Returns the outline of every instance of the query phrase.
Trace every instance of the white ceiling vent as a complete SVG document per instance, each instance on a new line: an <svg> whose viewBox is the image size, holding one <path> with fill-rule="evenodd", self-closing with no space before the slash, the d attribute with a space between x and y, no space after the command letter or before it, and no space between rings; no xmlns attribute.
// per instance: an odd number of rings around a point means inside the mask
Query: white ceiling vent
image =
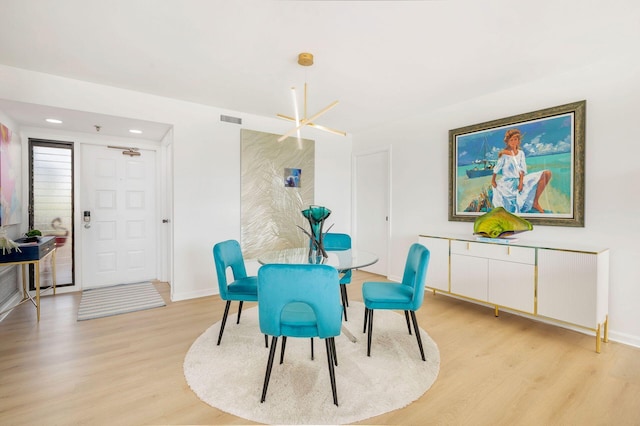
<svg viewBox="0 0 640 426"><path fill-rule="evenodd" d="M242 124L242 120L241 118L224 115L220 115L220 121L238 124Z"/></svg>

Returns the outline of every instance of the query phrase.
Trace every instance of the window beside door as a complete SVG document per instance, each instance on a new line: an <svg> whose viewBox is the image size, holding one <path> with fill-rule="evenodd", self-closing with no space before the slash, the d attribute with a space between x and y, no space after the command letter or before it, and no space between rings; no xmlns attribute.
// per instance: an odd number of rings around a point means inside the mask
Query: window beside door
<svg viewBox="0 0 640 426"><path fill-rule="evenodd" d="M29 148L29 229L39 229L43 235L56 236L56 286L74 285L73 216L74 207L73 188L73 143L30 139ZM41 265L41 277L43 285L48 285L52 280L52 268L49 261Z"/></svg>

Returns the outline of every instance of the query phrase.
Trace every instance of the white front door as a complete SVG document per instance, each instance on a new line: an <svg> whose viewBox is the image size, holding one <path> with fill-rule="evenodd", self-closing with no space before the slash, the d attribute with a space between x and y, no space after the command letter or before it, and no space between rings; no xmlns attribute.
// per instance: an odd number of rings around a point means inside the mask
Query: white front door
<svg viewBox="0 0 640 426"><path fill-rule="evenodd" d="M358 249L372 252L378 255L379 261L363 270L387 276L388 274L388 246L389 224L389 152L385 150L355 155L355 188L354 217L355 241L353 245Z"/></svg>
<svg viewBox="0 0 640 426"><path fill-rule="evenodd" d="M156 226L158 222L156 204L156 151L140 150L141 156L123 155L123 150L93 145L82 145L81 214L84 220L81 230L82 238L82 289L145 281L155 279L157 274L156 263L157 255Z"/></svg>

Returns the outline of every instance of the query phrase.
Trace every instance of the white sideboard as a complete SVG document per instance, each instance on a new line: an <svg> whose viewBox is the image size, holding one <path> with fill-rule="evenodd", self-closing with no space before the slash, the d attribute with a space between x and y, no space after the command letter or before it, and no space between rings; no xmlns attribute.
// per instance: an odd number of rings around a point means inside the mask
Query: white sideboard
<svg viewBox="0 0 640 426"><path fill-rule="evenodd" d="M419 235L418 241L429 249L431 254L427 276L426 287L438 292L494 307L496 316L503 309L595 333L596 339L596 352L600 352L602 340L608 341L608 301L609 249L562 247L552 244L513 242L506 244L476 241L474 236L457 236Z"/></svg>

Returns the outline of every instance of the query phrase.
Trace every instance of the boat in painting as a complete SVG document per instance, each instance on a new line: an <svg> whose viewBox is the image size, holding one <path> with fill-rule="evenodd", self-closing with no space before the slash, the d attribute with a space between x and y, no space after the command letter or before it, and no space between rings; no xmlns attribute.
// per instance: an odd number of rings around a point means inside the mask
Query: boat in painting
<svg viewBox="0 0 640 426"><path fill-rule="evenodd" d="M467 168L466 173L468 178L474 178L486 176L493 174L493 169L495 165L495 160L491 160L487 159L487 145L485 140L482 145L481 149L482 153L481 157L474 160L475 167L468 169Z"/></svg>

